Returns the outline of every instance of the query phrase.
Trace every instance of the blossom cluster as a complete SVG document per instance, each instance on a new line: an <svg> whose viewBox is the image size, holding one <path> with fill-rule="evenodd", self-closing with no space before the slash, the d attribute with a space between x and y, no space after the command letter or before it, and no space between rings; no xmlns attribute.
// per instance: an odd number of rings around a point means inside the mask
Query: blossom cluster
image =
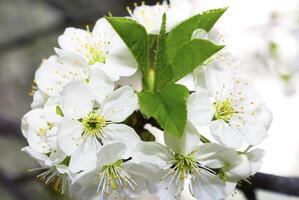
<svg viewBox="0 0 299 200"><path fill-rule="evenodd" d="M187 190L196 199L212 200L223 199L232 193L239 182L255 174L261 167L264 150L254 147L265 139L273 116L248 80L243 80L234 64L234 60L225 48L206 59L179 80L175 83L161 82L159 87L158 66L162 59L158 55L155 61L157 73L154 79L151 72L146 78L135 53L126 38L134 38L134 29L131 36L120 33L116 25L111 22L112 17L98 19L92 31L68 27L58 39L59 48L55 48L55 54L42 62L35 75L32 92L34 96L30 111L22 118L22 131L29 144L22 150L38 161L42 172L38 177L62 192L70 194L73 199L98 199L102 200L119 199L137 199L147 192L163 200L179 199L182 191ZM191 23L194 16L201 17L206 14L199 15L190 0L171 0L169 4L165 2L152 6L144 5L136 6L134 10L129 9L129 17L116 20L118 26L122 22L141 27L150 35L158 35L158 51L153 51L159 55L164 38L184 22ZM223 42L220 34L214 30L210 31L199 27L192 31L192 37L186 39L217 48L212 42ZM142 112L141 119L147 123L143 128L155 135L155 141L140 140L140 132L126 120L138 112ZM163 101L161 107L155 108L159 101ZM193 62L191 56L185 66ZM143 123L138 117L135 124ZM164 80L169 74L165 74L160 80ZM181 73L173 70L172 74ZM181 124L185 121L181 132ZM182 95L175 95L182 91ZM153 120L157 122L150 125ZM147 71L153 72L154 68Z"/></svg>

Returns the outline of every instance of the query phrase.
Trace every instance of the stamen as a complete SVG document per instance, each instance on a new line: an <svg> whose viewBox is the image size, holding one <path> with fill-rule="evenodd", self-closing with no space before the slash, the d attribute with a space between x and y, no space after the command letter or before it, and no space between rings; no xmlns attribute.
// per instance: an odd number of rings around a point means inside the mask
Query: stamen
<svg viewBox="0 0 299 200"><path fill-rule="evenodd" d="M71 184L67 174L60 174L55 167L51 167L53 168L42 168L34 169L34 171L45 170L47 170L46 171L38 175L37 178L46 184L50 184L54 186L54 189L62 194L66 194L70 196L71 196Z"/></svg>
<svg viewBox="0 0 299 200"><path fill-rule="evenodd" d="M222 120L226 122L227 123L229 123L231 119L236 112L234 109L233 105L231 101L231 100L227 100L229 99L223 101L214 103L215 112L214 117L215 120Z"/></svg>
<svg viewBox="0 0 299 200"><path fill-rule="evenodd" d="M134 192L136 191L137 184L131 177L123 168L123 160L119 160L114 163L113 164L104 166L101 171L97 176L98 183L97 192L107 196L111 195L115 190L124 189L122 188L126 187Z"/></svg>
<svg viewBox="0 0 299 200"><path fill-rule="evenodd" d="M95 137L101 140L103 139L102 132L103 128L105 127L107 123L105 118L102 116L94 112L91 112L88 116L82 119L83 129L84 131L82 136L84 137L91 136Z"/></svg>

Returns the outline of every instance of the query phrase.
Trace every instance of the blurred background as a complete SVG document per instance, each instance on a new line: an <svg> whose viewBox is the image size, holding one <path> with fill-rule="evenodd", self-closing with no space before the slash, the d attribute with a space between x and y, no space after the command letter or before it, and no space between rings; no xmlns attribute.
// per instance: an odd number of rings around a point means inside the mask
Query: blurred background
<svg viewBox="0 0 299 200"><path fill-rule="evenodd" d="M84 28L88 25L92 25L100 17L110 12L114 15L127 15L126 6L133 7L133 3L139 1L125 0L0 0L0 200L67 199L40 182L27 170L38 166L29 156L20 151L26 144L19 130L20 119L30 108L32 97L27 94L30 90L35 71L43 59L47 58L54 53L53 47L57 47L57 37L62 34L65 28L71 26ZM198 5L200 10L229 6L229 10L219 22L215 28L222 34L226 45L238 59L241 70L253 81L264 100L273 113L274 119L268 138L261 147L267 151L262 172L286 176L299 176L299 133L298 128L299 96L297 91L299 87L299 11L299 5L297 0L193 0ZM258 191L258 197L262 200L294 200L299 198L286 196L262 191ZM237 193L229 199L244 199L241 193ZM149 4L153 4L157 1L144 1Z"/></svg>

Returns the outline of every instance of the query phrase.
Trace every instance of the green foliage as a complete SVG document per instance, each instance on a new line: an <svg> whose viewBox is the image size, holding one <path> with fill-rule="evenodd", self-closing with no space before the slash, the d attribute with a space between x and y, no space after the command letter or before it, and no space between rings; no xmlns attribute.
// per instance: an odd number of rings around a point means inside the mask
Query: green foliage
<svg viewBox="0 0 299 200"><path fill-rule="evenodd" d="M220 9L210 10L200 14L196 15L181 23L172 30L169 34L167 38L167 49L168 47L167 55L167 59L168 59L170 63L177 55L179 51L186 43L190 41L193 33L196 29L203 29L209 32L210 30L227 9L226 8L224 8Z"/></svg>
<svg viewBox="0 0 299 200"><path fill-rule="evenodd" d="M158 37L157 47L157 51L155 59L155 87L156 89L158 85L156 84L160 82L160 80L165 80L165 82L170 82L172 77L172 74L169 67L167 65L166 55L167 51L166 46L166 16L164 13L163 18L160 33Z"/></svg>
<svg viewBox="0 0 299 200"><path fill-rule="evenodd" d="M122 39L125 43L132 53L138 64L144 78L148 77L147 76L148 70L149 48L149 39L145 28L134 20L123 17L106 17L107 20L112 26Z"/></svg>
<svg viewBox="0 0 299 200"><path fill-rule="evenodd" d="M62 117L64 117L64 114L60 106L56 106L56 114Z"/></svg>
<svg viewBox="0 0 299 200"><path fill-rule="evenodd" d="M189 96L189 92L187 88L181 85L174 84L169 86L158 91L143 91L138 94L139 99L139 103L141 112L147 117L152 117L156 119L167 134L168 133L177 136L182 136L185 126L187 117L187 113L186 102Z"/></svg>
<svg viewBox="0 0 299 200"><path fill-rule="evenodd" d="M174 83L193 71L195 68L199 66L205 61L217 52L223 48L223 46L218 46L207 40L199 39L194 39L185 44L178 52L177 56L173 60L170 64L166 65L161 69L157 69L156 74L155 84L158 89L162 88L166 86Z"/></svg>
<svg viewBox="0 0 299 200"><path fill-rule="evenodd" d="M181 23L168 33L166 33L166 15L164 14L159 35L147 34L146 29L135 21L131 19L119 17L105 17L120 36L134 56L142 73L144 90L139 93L139 103L141 112L147 117L152 117L157 120L166 133L172 134L178 137L182 135L186 124L187 116L187 111L186 106L189 93L188 89L183 86L174 84L179 80L191 72L209 58L223 48L223 46L219 46L207 40L199 39L195 39L191 40L193 32L197 29L203 29L208 32L227 9L215 9L194 16Z"/></svg>

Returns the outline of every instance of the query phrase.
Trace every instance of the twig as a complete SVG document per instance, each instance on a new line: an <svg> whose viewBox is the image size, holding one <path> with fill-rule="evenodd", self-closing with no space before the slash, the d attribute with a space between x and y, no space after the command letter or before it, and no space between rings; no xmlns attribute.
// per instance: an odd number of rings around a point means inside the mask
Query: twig
<svg viewBox="0 0 299 200"><path fill-rule="evenodd" d="M271 174L257 173L251 180L253 189L260 189L273 192L294 196L299 196L299 177L287 177L272 175Z"/></svg>

